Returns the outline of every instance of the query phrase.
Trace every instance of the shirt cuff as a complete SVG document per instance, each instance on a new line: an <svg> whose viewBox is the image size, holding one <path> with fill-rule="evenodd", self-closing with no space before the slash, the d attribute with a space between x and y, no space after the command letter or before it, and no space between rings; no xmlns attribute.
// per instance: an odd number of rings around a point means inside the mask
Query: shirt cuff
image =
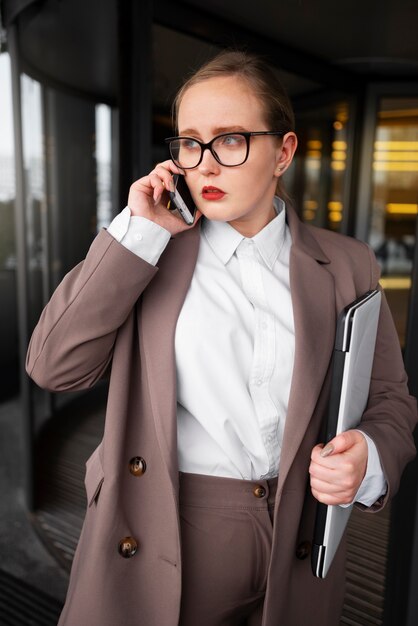
<svg viewBox="0 0 418 626"><path fill-rule="evenodd" d="M171 237L170 232L161 226L150 220L141 216L132 216L129 207L125 207L121 213L115 217L107 229L108 233L112 236L125 247L142 259L155 266L168 243Z"/></svg>
<svg viewBox="0 0 418 626"><path fill-rule="evenodd" d="M365 437L368 447L368 457L366 473L362 482L352 503L348 505L339 505L344 508L356 502L358 502L368 507L372 506L380 497L386 493L387 489L387 483L384 475L375 443L367 434L360 430L357 430Z"/></svg>

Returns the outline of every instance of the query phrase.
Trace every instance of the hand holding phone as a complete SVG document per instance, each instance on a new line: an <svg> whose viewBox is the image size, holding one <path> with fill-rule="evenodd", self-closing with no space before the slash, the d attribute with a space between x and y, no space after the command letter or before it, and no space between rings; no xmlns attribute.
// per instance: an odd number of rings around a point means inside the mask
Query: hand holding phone
<svg viewBox="0 0 418 626"><path fill-rule="evenodd" d="M129 191L128 204L132 216L144 217L158 224L170 232L173 236L196 225L202 214L195 206L183 176L177 177L181 172L170 159L159 164L147 175L139 179L132 184ZM174 194L174 203L170 198L170 194ZM173 210L168 210L167 203ZM184 203L180 203L179 196ZM177 195L175 184L177 182Z"/></svg>

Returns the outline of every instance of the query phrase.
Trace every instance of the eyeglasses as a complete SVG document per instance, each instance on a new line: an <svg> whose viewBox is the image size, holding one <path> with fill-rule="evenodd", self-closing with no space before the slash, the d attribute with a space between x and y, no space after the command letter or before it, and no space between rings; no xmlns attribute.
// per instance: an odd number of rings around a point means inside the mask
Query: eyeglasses
<svg viewBox="0 0 418 626"><path fill-rule="evenodd" d="M204 150L208 149L219 164L228 167L233 167L241 165L247 160L249 154L250 144L250 137L255 136L269 135L282 136L288 131L259 131L255 132L224 133L217 136L207 143L203 143L195 138L182 136L166 138L165 141L168 144L171 158L175 164L182 169L192 169L198 166L202 162Z"/></svg>

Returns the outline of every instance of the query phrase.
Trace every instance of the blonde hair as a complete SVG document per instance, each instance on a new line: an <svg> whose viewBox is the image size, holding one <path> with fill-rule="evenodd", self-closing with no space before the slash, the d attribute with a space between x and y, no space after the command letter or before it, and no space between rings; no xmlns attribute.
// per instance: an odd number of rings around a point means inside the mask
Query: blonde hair
<svg viewBox="0 0 418 626"><path fill-rule="evenodd" d="M221 52L202 66L187 79L177 93L173 102L172 111L173 126L178 133L178 113L182 99L186 91L192 86L212 78L221 77L236 76L244 80L259 99L264 109L264 118L269 130L281 131L284 133L295 130L295 120L291 103L284 88L272 70L262 58L244 51L232 50L226 50ZM279 179L276 192L286 196Z"/></svg>

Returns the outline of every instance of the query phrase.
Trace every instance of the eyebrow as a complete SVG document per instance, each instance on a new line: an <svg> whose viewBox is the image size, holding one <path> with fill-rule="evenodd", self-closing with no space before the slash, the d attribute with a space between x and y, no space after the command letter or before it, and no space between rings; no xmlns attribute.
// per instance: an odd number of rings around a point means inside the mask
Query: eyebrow
<svg viewBox="0 0 418 626"><path fill-rule="evenodd" d="M221 127L217 127L212 129L213 136L216 136L220 134L227 133L239 132L244 131L245 133L248 129L245 127L238 125L232 125L234 126ZM196 129L188 128L181 132L180 136L200 136L200 133Z"/></svg>

